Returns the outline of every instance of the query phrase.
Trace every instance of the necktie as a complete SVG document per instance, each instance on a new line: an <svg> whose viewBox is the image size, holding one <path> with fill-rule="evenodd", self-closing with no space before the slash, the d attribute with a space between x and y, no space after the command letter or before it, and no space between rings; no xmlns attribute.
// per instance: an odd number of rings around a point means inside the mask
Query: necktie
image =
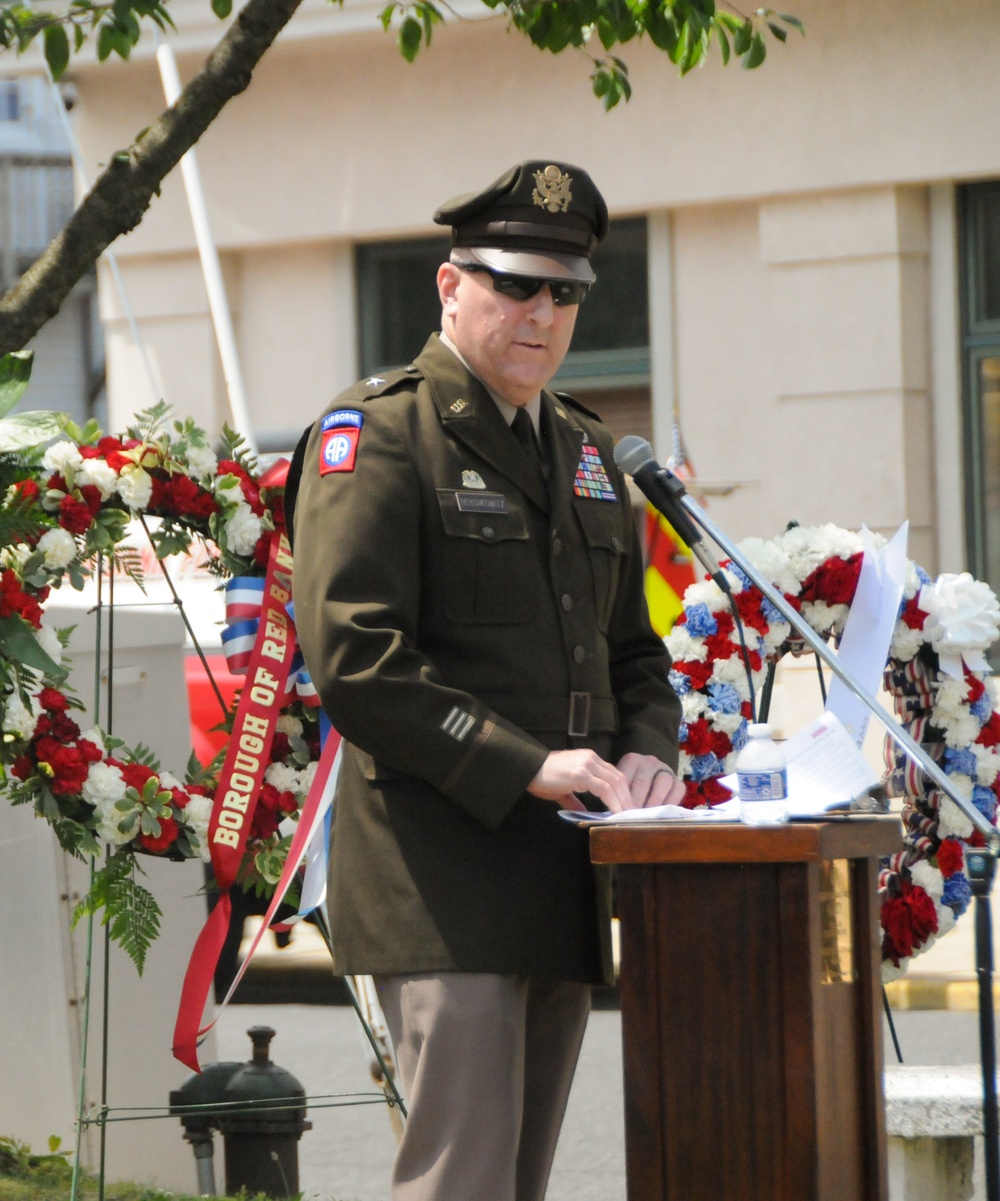
<svg viewBox="0 0 1000 1201"><path fill-rule="evenodd" d="M546 489L546 473L541 451L531 418L526 409L522 407L518 409L511 424L511 428L523 448L526 462L538 482Z"/></svg>

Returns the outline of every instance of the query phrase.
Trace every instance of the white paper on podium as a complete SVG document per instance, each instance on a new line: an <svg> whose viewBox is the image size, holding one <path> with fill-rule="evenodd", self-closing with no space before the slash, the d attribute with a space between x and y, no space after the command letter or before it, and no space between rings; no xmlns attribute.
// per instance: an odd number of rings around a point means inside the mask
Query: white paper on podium
<svg viewBox="0 0 1000 1201"><path fill-rule="evenodd" d="M877 692L885 666L905 584L908 525L906 521L882 551L877 550L868 527L862 529L864 555L858 584L838 650L838 660L871 696ZM854 695L838 676L834 676L828 690L827 711L834 714L859 747L863 743L871 715L866 705Z"/></svg>
<svg viewBox="0 0 1000 1201"><path fill-rule="evenodd" d="M603 824L620 824L650 822L700 822L739 821L738 805L733 809L733 802L726 802L721 807L692 809L669 804L647 808L630 809L619 813L605 812L560 811L560 816L572 823L586 825L596 822Z"/></svg>

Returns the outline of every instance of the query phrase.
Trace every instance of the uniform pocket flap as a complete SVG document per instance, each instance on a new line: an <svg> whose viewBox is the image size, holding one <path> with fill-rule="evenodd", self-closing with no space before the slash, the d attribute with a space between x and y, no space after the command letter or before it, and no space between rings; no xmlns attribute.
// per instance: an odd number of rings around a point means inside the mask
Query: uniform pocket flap
<svg viewBox="0 0 1000 1201"><path fill-rule="evenodd" d="M529 535L525 513L518 503L502 493L481 491L477 492L439 489L437 493L444 531L447 536L473 539L488 544L513 540L528 541Z"/></svg>

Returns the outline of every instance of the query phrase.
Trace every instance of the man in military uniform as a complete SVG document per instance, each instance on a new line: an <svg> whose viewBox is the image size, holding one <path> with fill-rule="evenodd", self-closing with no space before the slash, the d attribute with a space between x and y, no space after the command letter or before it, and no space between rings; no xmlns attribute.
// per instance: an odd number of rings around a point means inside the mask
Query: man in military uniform
<svg viewBox="0 0 1000 1201"><path fill-rule="evenodd" d="M683 791L675 776L679 705L667 681L669 657L650 627L642 592L643 567L625 482L614 465L612 441L597 417L569 397L544 390L569 347L579 305L594 279L588 256L607 231L607 206L585 171L543 161L520 164L479 194L460 197L437 211L434 221L452 227L452 253L438 273L443 328L407 368L363 381L337 398L307 438L294 525L296 623L305 659L327 711L346 743L334 809L329 902L337 972L375 975L410 1109L393 1176L394 1201L542 1201L589 1008L589 985L610 979L607 888L589 863L587 834L558 816L560 808L602 805L614 810L678 800Z"/></svg>

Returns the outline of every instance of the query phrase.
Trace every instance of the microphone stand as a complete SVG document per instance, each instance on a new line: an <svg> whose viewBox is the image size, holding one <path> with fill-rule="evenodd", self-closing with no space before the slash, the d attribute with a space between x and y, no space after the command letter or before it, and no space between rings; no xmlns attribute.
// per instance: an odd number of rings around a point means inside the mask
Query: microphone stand
<svg viewBox="0 0 1000 1201"><path fill-rule="evenodd" d="M669 474L674 496L696 522L777 609L816 654L881 723L889 735L917 762L924 773L960 810L984 837L987 846L969 851L965 862L976 903L976 970L979 986L980 1042L983 1089L983 1116L986 1201L1000 1201L1000 1132L998 1126L995 1041L992 980L993 966L989 896L1000 848L1000 833L967 798L961 795L938 765L839 661L839 657L786 600L684 490L683 483Z"/></svg>

